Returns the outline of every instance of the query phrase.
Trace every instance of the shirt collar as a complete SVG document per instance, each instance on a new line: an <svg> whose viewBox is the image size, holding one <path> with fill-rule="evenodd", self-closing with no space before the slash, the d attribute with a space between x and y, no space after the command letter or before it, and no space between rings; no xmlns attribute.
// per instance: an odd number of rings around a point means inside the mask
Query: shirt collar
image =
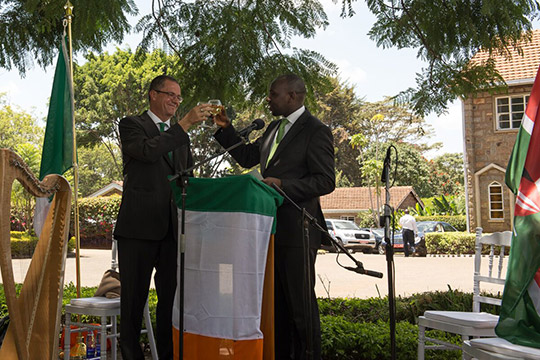
<svg viewBox="0 0 540 360"><path fill-rule="evenodd" d="M156 115L150 110L147 111L147 112L150 117L154 122L158 128L159 130L159 125L160 123L164 123L166 124L166 128L167 130L170 126L170 119L164 122Z"/></svg>
<svg viewBox="0 0 540 360"><path fill-rule="evenodd" d="M305 107L303 104L301 107L286 117L291 125L294 124L303 113L305 111Z"/></svg>

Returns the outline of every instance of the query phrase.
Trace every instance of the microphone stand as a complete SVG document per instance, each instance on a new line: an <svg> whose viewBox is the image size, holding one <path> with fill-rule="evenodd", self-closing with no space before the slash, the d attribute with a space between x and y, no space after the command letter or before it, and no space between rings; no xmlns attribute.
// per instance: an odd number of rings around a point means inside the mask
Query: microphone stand
<svg viewBox="0 0 540 360"><path fill-rule="evenodd" d="M389 176L388 176L390 165L390 150L392 146L387 149L386 157L384 162L381 180L385 185L386 200L385 202L384 213L381 217L384 223L385 233L386 253L388 280L389 317L390 325L391 355L392 360L396 359L396 318L395 295L395 291L394 284L395 280L394 267L394 260L393 256L394 250L393 245L393 238L390 237L390 228L391 208L389 204L390 200L389 185Z"/></svg>
<svg viewBox="0 0 540 360"><path fill-rule="evenodd" d="M185 267L185 247L186 243L185 230L185 216L186 204L187 188L189 184L189 174L196 168L244 144L248 141L247 134L237 143L208 158L197 163L187 169L180 171L168 179L171 182L176 180L176 184L182 189L181 198L181 213L182 211L181 220L180 232L178 235L178 242L179 262L178 266L180 271L179 282L179 294L178 298L179 318L179 359L183 359L183 353L184 345L183 341L184 325L184 297Z"/></svg>
<svg viewBox="0 0 540 360"><path fill-rule="evenodd" d="M342 251L350 257L356 265L356 268L346 267L345 268L359 273L382 278L383 274L375 271L365 270L362 263L356 260L343 246L333 239L331 237L328 232L318 224L317 219L312 216L305 208L302 208L297 204L278 186L274 183L272 183L272 187L300 212L302 213L302 222L303 226L302 231L303 236L304 262L305 271L304 302L306 309L306 333L306 345L307 349L306 358L309 360L313 358L313 340L312 305L310 293L314 287L312 280L311 268L309 265L309 225L311 224L325 236Z"/></svg>

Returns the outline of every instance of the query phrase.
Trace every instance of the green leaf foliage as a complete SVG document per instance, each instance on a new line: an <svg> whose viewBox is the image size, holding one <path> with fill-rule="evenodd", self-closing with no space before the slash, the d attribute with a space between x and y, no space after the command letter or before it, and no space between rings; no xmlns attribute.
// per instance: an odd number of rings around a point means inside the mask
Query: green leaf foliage
<svg viewBox="0 0 540 360"><path fill-rule="evenodd" d="M308 86L308 97L313 101L313 89L326 80L324 76L334 73L336 67L319 54L309 50L291 48L290 42L293 36L297 36L309 38L314 36L317 29L326 27L328 23L326 15L320 2L316 0L297 1L289 0L257 0L245 2L221 1L204 1L198 0L190 2L171 0L162 0L153 7L153 13L144 16L137 25L137 29L145 34L141 47L146 50L151 49L157 41L164 42L179 58L178 66L182 67L183 75L182 84L185 89L185 99L202 99L217 98L233 104L242 103L247 99L260 104L267 92L269 83L280 73L296 73L305 79Z"/></svg>
<svg viewBox="0 0 540 360"><path fill-rule="evenodd" d="M33 254L38 242L38 238L32 233L25 231L11 231L11 239L10 243L11 247L11 257L16 259L25 258L31 258ZM68 242L68 253L74 252L75 244L75 238L71 237Z"/></svg>
<svg viewBox="0 0 540 360"><path fill-rule="evenodd" d="M63 22L66 0L0 0L0 31L3 35L0 41L0 66L9 70L15 68L22 74L36 62L43 67L50 65L57 54L63 32ZM97 51L101 51L102 47L111 41L121 41L123 37L130 29L126 16L137 14L137 9L132 0L116 0L112 1L92 0L71 0L73 7L73 19L72 23L73 47L75 52L91 49Z"/></svg>
<svg viewBox="0 0 540 360"><path fill-rule="evenodd" d="M79 200L80 234L81 247L88 248L111 248L112 232L117 216L121 200L121 196L115 195L113 196L104 197L84 198ZM72 219L75 218L72 211ZM73 227L73 221L71 221L71 227Z"/></svg>
<svg viewBox="0 0 540 360"><path fill-rule="evenodd" d="M539 3L534 0L522 0L501 2L497 0L472 1L462 0L405 0L401 1L385 0L367 0L368 9L378 18L369 32L369 36L381 47L409 48L418 49L417 57L426 62L426 66L417 76L417 87L406 90L400 94L400 100L413 104L416 113L425 114L434 111L438 113L444 112L447 103L458 98L483 91L487 88L499 88L503 78L496 72L492 59L483 64L471 63L470 59L478 50L483 49L493 55L497 54L508 55L510 49L517 47L520 40L531 36L526 31L532 29L531 20L538 16ZM350 4L353 0L342 0L343 5Z"/></svg>
<svg viewBox="0 0 540 360"><path fill-rule="evenodd" d="M432 233L426 233L425 236L426 247L429 254L475 254L475 234L464 232L446 232L442 233L434 232Z"/></svg>

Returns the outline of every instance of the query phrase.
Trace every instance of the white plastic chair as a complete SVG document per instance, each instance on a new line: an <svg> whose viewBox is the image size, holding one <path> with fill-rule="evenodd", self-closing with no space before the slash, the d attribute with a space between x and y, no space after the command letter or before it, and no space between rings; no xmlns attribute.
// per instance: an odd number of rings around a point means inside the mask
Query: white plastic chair
<svg viewBox="0 0 540 360"><path fill-rule="evenodd" d="M498 316L480 311L480 304L483 303L501 306L501 300L499 299L480 295L482 283L504 285L506 274L503 274L503 266L505 249L510 247L512 233L508 231L482 236L482 228L477 228L476 232L474 268L473 307L473 312L441 311L427 311L418 320L419 333L418 338L418 360L424 360L425 349L446 350L462 350L462 347L440 339L430 338L425 335L426 329L434 329L461 335L463 341L476 337L496 337L494 329L498 321ZM482 245L488 245L490 249L488 260L487 275L481 273L482 252ZM497 268L494 269L494 258L498 258ZM434 345L426 345L427 341ZM495 248L499 249L496 256Z"/></svg>
<svg viewBox="0 0 540 360"><path fill-rule="evenodd" d="M502 359L509 360L519 359L534 360L540 360L540 349L513 344L504 339L496 337L497 338L481 338L464 341L463 350L465 359L492 360Z"/></svg>
<svg viewBox="0 0 540 360"><path fill-rule="evenodd" d="M120 298L109 299L105 297L91 297L87 298L82 298L72 299L69 304L65 306L65 317L66 321L64 341L64 360L69 360L70 356L70 342L71 332L79 332L96 329L100 331L101 356L96 358L104 360L109 358L113 360L117 360L117 338L119 334L117 327L117 316L120 316ZM157 350L147 300L144 310L144 319L145 329L142 329L141 333L147 333L149 341L152 358L154 360L158 360ZM79 314L100 317L101 319L100 325L93 325L76 322L71 321L71 314ZM118 268L117 255L117 242L113 238L112 245L112 258L111 267L114 271ZM111 351L110 358L107 352L107 339L111 338ZM71 329L71 325L77 326L77 328Z"/></svg>

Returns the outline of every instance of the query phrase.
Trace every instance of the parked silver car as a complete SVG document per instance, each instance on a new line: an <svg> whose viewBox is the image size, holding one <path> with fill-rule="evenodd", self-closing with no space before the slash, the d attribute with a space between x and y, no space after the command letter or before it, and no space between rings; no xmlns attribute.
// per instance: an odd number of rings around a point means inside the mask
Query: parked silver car
<svg viewBox="0 0 540 360"><path fill-rule="evenodd" d="M354 222L346 220L332 219L326 219L326 223L328 230L332 237L342 244L347 249L353 251L362 251L366 253L371 253L376 246L375 236L370 232L359 228Z"/></svg>

